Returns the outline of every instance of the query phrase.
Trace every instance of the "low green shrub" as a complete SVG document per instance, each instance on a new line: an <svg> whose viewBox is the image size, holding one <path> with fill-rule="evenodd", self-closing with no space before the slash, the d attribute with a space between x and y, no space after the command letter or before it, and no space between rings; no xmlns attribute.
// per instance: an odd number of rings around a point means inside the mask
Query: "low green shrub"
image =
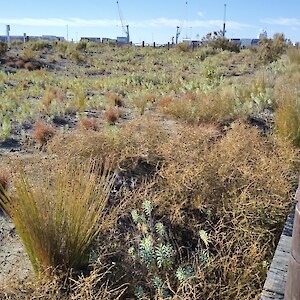
<svg viewBox="0 0 300 300"><path fill-rule="evenodd" d="M262 63L266 64L270 63L274 61L277 61L286 50L287 49L287 45L284 34L280 34L278 33L274 35L273 39L270 39L266 38L259 42L259 46L257 50L259 58Z"/></svg>
<svg viewBox="0 0 300 300"><path fill-rule="evenodd" d="M180 52L186 52L190 51L190 45L187 43L180 43L176 45L176 49Z"/></svg>
<svg viewBox="0 0 300 300"><path fill-rule="evenodd" d="M69 45L69 48L66 53L67 55L70 59L78 64L85 62L85 59L80 50L76 49L77 48L71 47Z"/></svg>
<svg viewBox="0 0 300 300"><path fill-rule="evenodd" d="M26 43L26 48L29 48L34 51L39 51L43 50L47 48L48 49L52 48L52 46L51 42L44 40L38 40L34 41L30 41Z"/></svg>
<svg viewBox="0 0 300 300"><path fill-rule="evenodd" d="M209 42L209 45L214 49L222 49L223 51L227 50L232 52L236 52L236 53L240 52L240 48L239 45L238 45L224 37L220 37L218 38L213 40Z"/></svg>
<svg viewBox="0 0 300 300"><path fill-rule="evenodd" d="M88 42L86 41L79 41L76 45L76 47L75 45L76 50L82 51L86 51L87 49Z"/></svg>

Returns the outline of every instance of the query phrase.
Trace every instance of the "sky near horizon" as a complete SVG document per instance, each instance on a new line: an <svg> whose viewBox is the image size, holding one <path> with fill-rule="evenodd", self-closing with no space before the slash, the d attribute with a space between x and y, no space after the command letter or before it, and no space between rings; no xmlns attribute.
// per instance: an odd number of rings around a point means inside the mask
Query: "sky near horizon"
<svg viewBox="0 0 300 300"><path fill-rule="evenodd" d="M286 37L294 42L300 41L300 0L294 0L194 0L184 1L180 0L118 0L124 25L129 25L130 33L130 38L133 43L139 43L143 41L147 43L162 43L171 42L176 33L176 27L181 26L179 41L185 38L200 39L209 32L222 30L226 3L226 37L231 38L256 38L262 30L266 30L270 38L276 33L284 33ZM117 1L111 0L33 0L1 0L0 17L0 35L6 35L6 24L10 25L10 35L51 35L62 36L71 40L78 41L82 37L105 37L114 38L124 35L119 15Z"/></svg>

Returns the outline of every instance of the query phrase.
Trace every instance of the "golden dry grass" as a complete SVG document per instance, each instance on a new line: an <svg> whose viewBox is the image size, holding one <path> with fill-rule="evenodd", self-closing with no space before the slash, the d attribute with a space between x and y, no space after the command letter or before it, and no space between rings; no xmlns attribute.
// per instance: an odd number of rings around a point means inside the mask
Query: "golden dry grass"
<svg viewBox="0 0 300 300"><path fill-rule="evenodd" d="M54 247L62 253L58 260L51 260L56 251L41 248L34 252L27 250L35 265L41 264L40 273L48 272L50 278L8 286L0 291L0 298L19 299L133 299L135 286L144 285L148 299L161 299L159 292L154 289L144 266L129 259L128 250L136 236L130 217L130 210L138 208L146 198L154 204L153 220L163 222L168 229L168 236L176 252L174 268L169 270L165 284L172 299L258 299L275 246L290 204L296 178L294 163L298 154L290 142L299 143L298 96L299 75L297 69L298 53L288 52L292 66L283 74L283 63L273 64L251 75L257 61L257 53L244 52L237 55L219 51L217 56L206 61L206 57L216 54L208 47L193 52L178 48L167 52L169 60L165 60L165 49L147 49L115 48L111 56L111 48L101 45L104 56L85 55L84 59L91 65L90 70L73 69L75 75L91 74L91 78L73 82L65 79L60 88L52 87L40 94L42 106L52 112L56 100L64 100L68 109L57 113L77 112L78 127L49 136L43 127L35 138L43 144L46 152L30 158L20 158L31 184L23 179L23 190L17 170L13 170L12 177L17 189L18 199L27 199L29 204L20 207L19 212L26 216L23 221L21 214L16 222L31 221L26 226L37 231L29 234L56 245L60 244L53 237L59 236L64 248ZM128 205L108 219L116 220L108 231L102 232L107 209L100 209L98 219L92 213L91 207L81 204L83 198L97 206L88 196L96 179L91 174L76 176L70 170L80 164L86 164L91 158L111 166L116 171L119 181L107 206L122 200ZM250 117L262 119L266 113L271 120L270 130L273 125L273 112L278 135L251 127L242 121ZM71 237L70 241L56 233L46 216L53 198L61 200L56 202L60 225L56 229ZM178 265L193 266L194 277L182 282L176 280L175 272ZM75 233L82 233L82 246L93 249L93 262L97 257L99 265L87 266L87 252L75 247L78 240ZM82 60L82 53L64 43L59 45L63 54L77 61ZM69 277L69 266L80 269L83 261L86 273ZM104 70L112 75L93 81L93 70ZM79 117L92 107L96 109L97 120ZM46 268L50 266L64 265L64 282L57 272ZM64 253L65 248L74 249L74 265L69 263L70 253ZM209 239L206 246L199 237L199 231L204 231ZM203 263L201 253L204 248L208 254L208 262ZM38 232L37 227L49 229L49 235ZM8 89L11 99L18 99L13 90ZM237 75L237 71L250 72L247 76ZM120 118L120 105L126 117ZM108 104L112 107L105 112L101 111ZM25 196L28 187L33 197ZM140 114L130 110L134 105ZM97 204L103 208L106 201ZM11 160L5 164L12 164L16 159ZM115 268L103 267L104 263ZM44 259L46 251L50 259ZM113 74L124 75L121 79ZM93 232L88 231L91 223ZM38 54L32 51L28 55ZM14 187L9 192L14 193Z"/></svg>
<svg viewBox="0 0 300 300"><path fill-rule="evenodd" d="M165 114L172 116L180 120L196 124L207 122L221 122L230 119L235 116L234 107L234 99L232 90L224 88L221 90L217 89L208 93L194 93L188 92L177 98L165 97L161 98L158 103L158 109Z"/></svg>
<svg viewBox="0 0 300 300"><path fill-rule="evenodd" d="M87 267L89 259L89 252L92 244L99 232L110 226L116 216L115 211L108 213L105 209L114 178L106 169L100 174L98 170L100 166L94 162L77 166L67 166L62 169L58 169L40 186L33 186L29 183L23 170L20 171L19 178L15 183L16 192L11 197L2 187L1 192L6 196L0 198L1 204L11 217L25 247L34 270L38 274L49 268L53 268L59 271L66 271L71 269L78 270Z"/></svg>
<svg viewBox="0 0 300 300"><path fill-rule="evenodd" d="M114 270L112 266L107 266L99 265L87 276L80 276L76 278L72 277L61 279L57 273L53 272L50 277L41 276L33 281L21 282L17 280L8 282L4 285L0 286L0 295L1 299L10 300L19 300L23 299L28 300L35 300L39 299L52 300L73 300L77 299L104 300L106 299L111 300L116 300L121 299L122 296L127 287L126 285L122 285L116 288L112 286L112 283L109 278L111 274Z"/></svg>
<svg viewBox="0 0 300 300"><path fill-rule="evenodd" d="M158 177L154 187L146 186L135 193L130 193L131 202L136 201L140 203L144 197L153 199L159 215L170 220L173 230L174 239L183 247L190 247L197 239L197 230L202 229L208 232L211 242L209 248L211 260L207 267L195 262L197 282L189 292L174 283L170 283L177 299L234 299L252 299L258 299L271 257L277 237L289 208L292 190L291 178L293 178L292 167L295 155L290 144L279 140L274 136L269 136L267 141L258 130L241 123L234 123L226 135L222 135L216 127L186 127L168 142L162 145L160 149L164 162L158 173ZM190 258L197 254L190 248ZM191 259L183 258L186 263L193 263Z"/></svg>
<svg viewBox="0 0 300 300"><path fill-rule="evenodd" d="M300 72L292 72L291 74L283 75L279 77L276 81L275 86L275 92L276 102L277 108L275 114L275 123L277 132L280 137L290 139L296 146L300 145L300 117L299 89L297 86L297 82L299 82L300 76Z"/></svg>

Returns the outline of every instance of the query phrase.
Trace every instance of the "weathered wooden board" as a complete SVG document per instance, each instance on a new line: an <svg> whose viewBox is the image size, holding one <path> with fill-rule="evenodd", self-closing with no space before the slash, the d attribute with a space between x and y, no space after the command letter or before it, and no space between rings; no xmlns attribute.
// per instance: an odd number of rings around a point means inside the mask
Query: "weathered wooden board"
<svg viewBox="0 0 300 300"><path fill-rule="evenodd" d="M283 300L286 281L289 258L291 249L292 233L294 214L295 213L291 213L288 217L284 228L278 244L266 279L261 297L261 300Z"/></svg>

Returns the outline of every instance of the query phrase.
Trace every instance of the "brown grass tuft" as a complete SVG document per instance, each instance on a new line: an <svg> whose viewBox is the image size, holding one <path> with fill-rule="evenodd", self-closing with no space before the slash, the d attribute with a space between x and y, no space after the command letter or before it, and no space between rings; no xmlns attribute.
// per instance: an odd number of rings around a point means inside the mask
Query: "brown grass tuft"
<svg viewBox="0 0 300 300"><path fill-rule="evenodd" d="M169 107L173 101L173 98L170 96L163 96L165 97L160 98L158 102L158 107L162 109Z"/></svg>
<svg viewBox="0 0 300 300"><path fill-rule="evenodd" d="M156 96L153 94L151 93L146 96L146 100L151 103L155 103L156 101Z"/></svg>
<svg viewBox="0 0 300 300"><path fill-rule="evenodd" d="M5 65L9 67L14 68L16 67L16 63L12 60L8 60L10 61L7 61L6 60Z"/></svg>
<svg viewBox="0 0 300 300"><path fill-rule="evenodd" d="M33 71L34 69L34 64L31 62L27 62L24 64L24 68L29 71Z"/></svg>
<svg viewBox="0 0 300 300"><path fill-rule="evenodd" d="M112 106L115 106L120 107L124 106L124 104L121 96L118 94L114 92L109 92L108 91L107 96L110 101Z"/></svg>
<svg viewBox="0 0 300 300"><path fill-rule="evenodd" d="M112 125L117 121L121 114L121 110L119 108L115 107L111 107L107 110L106 110L105 114L105 118L108 123Z"/></svg>
<svg viewBox="0 0 300 300"><path fill-rule="evenodd" d="M99 121L97 118L91 117L85 117L81 119L78 126L81 129L89 130L93 130L95 131L99 130L100 126Z"/></svg>
<svg viewBox="0 0 300 300"><path fill-rule="evenodd" d="M51 125L44 123L40 121L37 121L34 125L33 138L42 145L44 145L54 136L56 132L55 128Z"/></svg>
<svg viewBox="0 0 300 300"><path fill-rule="evenodd" d="M16 68L20 69L23 68L24 68L25 63L23 59L18 59L20 60L17 60L15 64Z"/></svg>

